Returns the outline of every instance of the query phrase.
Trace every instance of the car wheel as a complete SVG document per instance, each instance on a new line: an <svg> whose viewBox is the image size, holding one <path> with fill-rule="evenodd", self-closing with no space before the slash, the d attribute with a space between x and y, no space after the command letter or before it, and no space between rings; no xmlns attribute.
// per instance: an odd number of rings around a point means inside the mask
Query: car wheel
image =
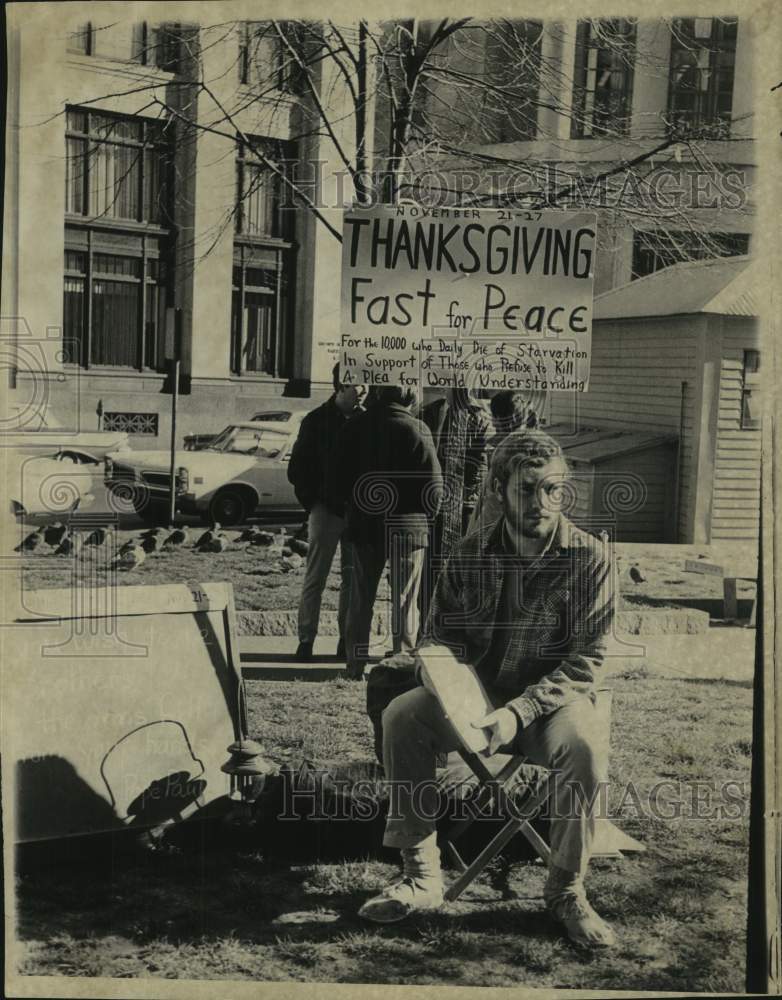
<svg viewBox="0 0 782 1000"><path fill-rule="evenodd" d="M208 513L209 520L212 524L216 522L224 526L230 526L242 523L246 518L249 512L249 506L246 496L237 490L229 489L223 489L218 492L212 500L209 506Z"/></svg>

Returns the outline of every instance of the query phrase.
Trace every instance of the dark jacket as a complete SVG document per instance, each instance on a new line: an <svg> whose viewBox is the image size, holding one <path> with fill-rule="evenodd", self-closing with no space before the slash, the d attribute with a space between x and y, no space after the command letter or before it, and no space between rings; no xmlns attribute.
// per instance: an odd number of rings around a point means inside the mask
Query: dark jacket
<svg viewBox="0 0 782 1000"><path fill-rule="evenodd" d="M443 488L441 471L430 432L424 424L398 403L379 402L346 424L341 432L338 450L339 483L343 498L347 501L348 535L353 542L383 545L386 535L386 524L389 519L419 546L427 544L430 524L441 503Z"/></svg>
<svg viewBox="0 0 782 1000"><path fill-rule="evenodd" d="M344 505L337 483L337 461L335 451L337 447L340 432L349 419L337 407L334 395L329 400L306 415L302 420L297 438L291 453L287 473L289 482L293 485L296 497L308 513L318 503L322 503L330 512L344 517Z"/></svg>

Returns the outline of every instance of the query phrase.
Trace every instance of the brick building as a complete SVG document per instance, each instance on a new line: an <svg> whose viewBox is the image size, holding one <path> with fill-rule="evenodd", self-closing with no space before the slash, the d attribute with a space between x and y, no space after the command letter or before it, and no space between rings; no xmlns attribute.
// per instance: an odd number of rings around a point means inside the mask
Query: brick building
<svg viewBox="0 0 782 1000"><path fill-rule="evenodd" d="M12 415L44 384L50 410L60 422L130 428L135 448L167 441L169 404L165 366L175 323L180 323L184 379L179 421L181 434L207 432L275 405L284 394L294 407L309 407L329 391L330 346L339 338L340 244L309 209L287 207L286 177L270 171L261 152L292 171L317 162L306 188L338 231L342 206L353 198L336 149L356 142L352 121L332 108L333 135L307 127L313 99L284 65L279 40L262 21L201 25L141 17L163 4L140 5L126 20L96 3L85 23L83 9L67 3L56 25L36 6L13 5L8 18L8 113L1 335L39 363L19 362L13 376ZM665 129L682 122L705 128L699 148L718 173L719 206L704 189L696 226L657 228L654 217L633 223L609 210L601 216L596 292L604 292L683 258L750 252L750 210L743 197L753 172L751 58L747 25L732 18L690 18L677 21L506 22L532 54L528 70L512 79L524 114L509 117L485 107L474 135L460 113L447 77L433 79L428 100L448 103L452 130L487 157L599 172L657 144ZM387 130L387 113L379 96L372 111L375 162L381 162ZM700 169L685 146L677 154L685 200L691 196ZM340 68L324 59L317 68L320 93L336 93ZM478 56L488 79L503 70L488 40ZM463 52L453 43L439 53L440 64L458 69ZM255 85L261 77L274 80L259 101ZM441 157L444 170L454 168L459 156ZM559 91L551 95L552 66Z"/></svg>

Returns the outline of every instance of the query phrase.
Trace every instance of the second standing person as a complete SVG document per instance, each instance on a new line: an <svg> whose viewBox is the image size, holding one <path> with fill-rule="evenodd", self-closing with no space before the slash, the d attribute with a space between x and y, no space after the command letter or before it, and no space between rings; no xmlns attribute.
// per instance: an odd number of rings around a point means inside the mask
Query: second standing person
<svg viewBox="0 0 782 1000"><path fill-rule="evenodd" d="M361 679L369 656L369 641L375 597L386 561L390 561L393 646L395 652L412 649L416 645L419 623L418 598L424 559L432 519L439 509L443 487L441 471L429 429L411 413L417 402L414 391L394 386L375 389L366 411L343 427L338 448L339 480L347 505L348 537L353 546L354 568L346 630L348 677Z"/></svg>
<svg viewBox="0 0 782 1000"><path fill-rule="evenodd" d="M366 394L365 387L345 386L339 382L339 365L333 368L334 395L304 418L291 454L288 470L288 479L293 485L297 498L308 514L308 537L309 545L306 568L299 605L298 624L299 644L295 658L305 662L311 660L314 641L318 631L322 596L338 543L341 555L341 581L338 616L339 636L337 656L342 658L345 648L345 622L348 610L353 558L350 544L345 537L344 502L338 490L336 448L340 430L353 415L360 412L360 404Z"/></svg>
<svg viewBox="0 0 782 1000"><path fill-rule="evenodd" d="M444 398L437 399L422 409L421 418L431 431L444 479L444 496L442 505L433 526L432 543L425 560L424 580L420 595L421 623L425 631L430 601L440 572L457 543L463 538L472 517L482 489L488 468L488 443L493 433L492 423L483 401L473 397L467 388L450 388Z"/></svg>

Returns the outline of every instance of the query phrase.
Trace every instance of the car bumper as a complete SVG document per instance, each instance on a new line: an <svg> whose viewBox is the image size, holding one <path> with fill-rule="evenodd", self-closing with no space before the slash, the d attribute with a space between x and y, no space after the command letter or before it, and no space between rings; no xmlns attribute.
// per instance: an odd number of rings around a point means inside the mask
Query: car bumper
<svg viewBox="0 0 782 1000"><path fill-rule="evenodd" d="M149 503L157 505L168 505L170 501L170 490L165 487L155 486L145 482L141 479L132 480L128 478L110 478L103 481L106 489L110 491L114 488L133 487L144 491ZM204 505L204 500L199 504L194 494L177 494L175 508L184 513L197 513Z"/></svg>

